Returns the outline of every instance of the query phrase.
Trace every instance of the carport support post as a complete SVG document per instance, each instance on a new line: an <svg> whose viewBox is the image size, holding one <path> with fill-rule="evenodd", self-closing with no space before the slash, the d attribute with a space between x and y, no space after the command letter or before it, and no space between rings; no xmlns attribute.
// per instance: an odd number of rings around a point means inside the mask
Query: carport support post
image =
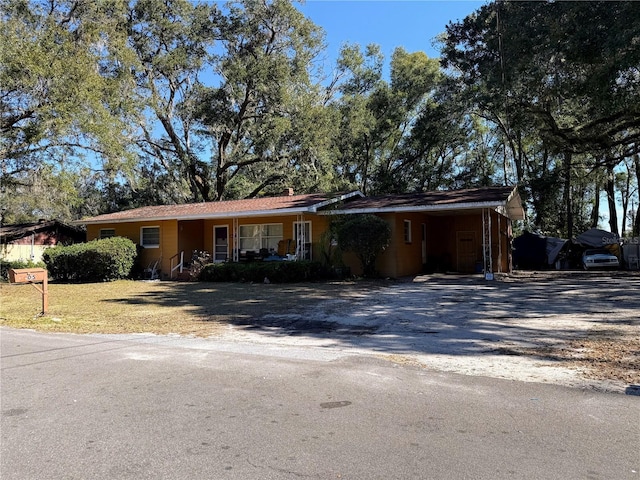
<svg viewBox="0 0 640 480"><path fill-rule="evenodd" d="M491 209L482 209L483 243L483 262L485 279L489 280L493 280L492 258L491 243L492 240L491 235Z"/></svg>
<svg viewBox="0 0 640 480"><path fill-rule="evenodd" d="M498 273L502 273L502 244L501 233L502 235L501 228L501 216L499 213L497 216L498 223L497 227L498 237Z"/></svg>

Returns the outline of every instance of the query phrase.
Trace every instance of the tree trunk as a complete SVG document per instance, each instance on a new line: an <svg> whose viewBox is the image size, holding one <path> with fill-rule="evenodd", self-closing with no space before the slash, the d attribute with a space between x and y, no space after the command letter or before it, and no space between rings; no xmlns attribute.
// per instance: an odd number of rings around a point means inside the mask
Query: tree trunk
<svg viewBox="0 0 640 480"><path fill-rule="evenodd" d="M573 238L573 206L571 186L571 174L572 156L571 152L564 152L564 162L563 166L564 174L564 195L565 217L565 221L567 236L569 239Z"/></svg>
<svg viewBox="0 0 640 480"><path fill-rule="evenodd" d="M612 161L607 161L607 177L606 188L609 211L609 221L610 231L619 236L617 212L615 198L615 180L614 165Z"/></svg>
<svg viewBox="0 0 640 480"><path fill-rule="evenodd" d="M635 219L632 227L632 236L636 237L640 236L640 202L636 209ZM635 154L633 157L635 169L636 177L639 193L640 198L640 154Z"/></svg>
<svg viewBox="0 0 640 480"><path fill-rule="evenodd" d="M590 228L597 228L599 219L600 197L600 181L597 176L595 183L594 198L594 204L591 216Z"/></svg>
<svg viewBox="0 0 640 480"><path fill-rule="evenodd" d="M629 204L631 193L631 169L628 163L624 162L627 171L625 176L624 183L624 188L621 189L622 197L622 217L621 236L623 239L626 235L626 229L628 212Z"/></svg>

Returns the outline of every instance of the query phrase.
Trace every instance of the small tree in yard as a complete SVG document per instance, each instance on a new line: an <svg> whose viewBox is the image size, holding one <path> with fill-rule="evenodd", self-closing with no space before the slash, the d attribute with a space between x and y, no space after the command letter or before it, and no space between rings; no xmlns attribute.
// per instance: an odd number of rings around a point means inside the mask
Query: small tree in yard
<svg viewBox="0 0 640 480"><path fill-rule="evenodd" d="M391 236L391 229L388 223L381 218L374 215L355 215L349 216L338 224L337 229L338 244L342 250L354 252L362 264L363 276L368 277L375 276L375 263L377 255L383 251L389 244Z"/></svg>

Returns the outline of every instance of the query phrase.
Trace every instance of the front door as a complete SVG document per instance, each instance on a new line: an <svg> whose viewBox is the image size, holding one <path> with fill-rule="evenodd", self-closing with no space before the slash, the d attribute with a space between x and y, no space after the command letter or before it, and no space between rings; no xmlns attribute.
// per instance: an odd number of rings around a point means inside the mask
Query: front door
<svg viewBox="0 0 640 480"><path fill-rule="evenodd" d="M217 263L224 262L228 260L229 252L229 245L228 226L214 226L214 262Z"/></svg>
<svg viewBox="0 0 640 480"><path fill-rule="evenodd" d="M457 232L457 271L463 273L474 273L477 259L476 233L472 231L464 231L460 232Z"/></svg>

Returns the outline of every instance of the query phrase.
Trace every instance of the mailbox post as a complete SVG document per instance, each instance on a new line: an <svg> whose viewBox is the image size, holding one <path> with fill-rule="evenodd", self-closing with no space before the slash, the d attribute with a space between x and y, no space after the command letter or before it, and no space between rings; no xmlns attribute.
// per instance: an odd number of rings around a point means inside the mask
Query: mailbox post
<svg viewBox="0 0 640 480"><path fill-rule="evenodd" d="M46 314L48 310L48 273L46 269L38 268L28 268L26 269L9 269L9 282L13 284L31 284L42 294L42 315ZM42 288L41 288L35 284L42 283Z"/></svg>

